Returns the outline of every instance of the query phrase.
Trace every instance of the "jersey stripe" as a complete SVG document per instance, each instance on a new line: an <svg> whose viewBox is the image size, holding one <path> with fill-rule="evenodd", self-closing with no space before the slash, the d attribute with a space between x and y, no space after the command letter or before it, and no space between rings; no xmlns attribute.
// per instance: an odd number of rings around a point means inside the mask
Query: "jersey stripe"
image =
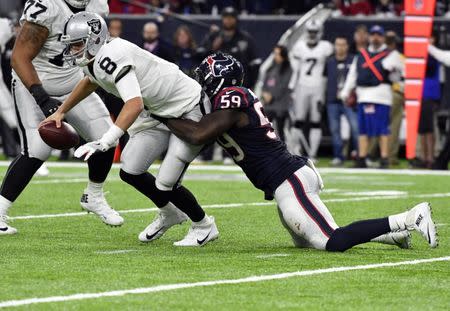
<svg viewBox="0 0 450 311"><path fill-rule="evenodd" d="M334 230L328 223L320 212L314 205L308 197L301 182L297 176L294 174L287 179L293 189L296 196L296 198L300 205L317 225L325 236L329 238L333 234Z"/></svg>
<svg viewBox="0 0 450 311"><path fill-rule="evenodd" d="M14 102L15 109L19 127L22 135L23 147L23 149L24 155L28 157L29 155L28 147L28 143L25 129L20 116L19 109L17 104L15 88L16 84L16 80L14 79L12 83L12 90Z"/></svg>

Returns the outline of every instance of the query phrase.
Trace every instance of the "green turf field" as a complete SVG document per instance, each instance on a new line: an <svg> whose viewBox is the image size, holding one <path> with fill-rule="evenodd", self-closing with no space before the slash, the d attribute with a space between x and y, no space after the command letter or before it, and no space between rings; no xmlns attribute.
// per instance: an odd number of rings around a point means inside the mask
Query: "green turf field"
<svg viewBox="0 0 450 311"><path fill-rule="evenodd" d="M201 248L175 248L172 243L183 238L188 229L187 224L173 228L159 240L150 244L141 244L136 236L154 217L155 211L141 211L154 206L147 199L119 180L117 168L113 170L106 188L108 200L115 209L122 212L126 223L120 228L110 228L91 215L81 213L78 201L86 180L86 168L51 168L51 176L43 178L35 178L11 210L12 223L19 231L19 235L0 237L0 262L1 268L0 307L4 307L7 301L15 300L13 309L50 310L287 310L450 310L450 175L362 174L324 170L323 176L326 188L322 196L340 226L359 219L379 217L402 211L421 201L431 201L440 237L440 247L431 250L418 234L413 233L413 248L409 250L371 243L360 246L341 254L293 248L289 237L280 224L274 203L265 203L262 193L257 190L237 171L189 171L185 182L209 213L214 216L221 234L219 239ZM29 299L61 296L61 302L50 301L31 304ZM412 260L433 259L428 262L416 263ZM0 167L0 175L4 174L6 167ZM385 263L400 263L386 267ZM335 267L348 267L339 271Z"/></svg>

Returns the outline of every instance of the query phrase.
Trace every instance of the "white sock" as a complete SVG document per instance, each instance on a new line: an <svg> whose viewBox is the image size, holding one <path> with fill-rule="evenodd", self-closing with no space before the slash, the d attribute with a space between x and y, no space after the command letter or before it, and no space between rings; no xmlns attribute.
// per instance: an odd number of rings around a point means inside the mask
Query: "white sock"
<svg viewBox="0 0 450 311"><path fill-rule="evenodd" d="M12 202L2 196L0 196L0 215L6 215L9 208L11 207L12 203Z"/></svg>
<svg viewBox="0 0 450 311"><path fill-rule="evenodd" d="M390 229L393 231L405 230L407 229L406 224L406 219L408 212L408 211L398 214L394 215L392 215L388 217Z"/></svg>
<svg viewBox="0 0 450 311"><path fill-rule="evenodd" d="M88 192L90 192L95 194L100 193L102 193L103 189L103 184L105 183L97 183L90 181L89 180L87 187Z"/></svg>
<svg viewBox="0 0 450 311"><path fill-rule="evenodd" d="M317 156L317 152L320 145L322 133L322 130L319 128L312 128L310 129L309 138L310 148L310 152L309 156L313 158L314 158Z"/></svg>
<svg viewBox="0 0 450 311"><path fill-rule="evenodd" d="M193 224L195 224L197 226L205 225L210 223L210 220L208 215L206 214L205 213L205 217L201 220L197 222L193 222Z"/></svg>

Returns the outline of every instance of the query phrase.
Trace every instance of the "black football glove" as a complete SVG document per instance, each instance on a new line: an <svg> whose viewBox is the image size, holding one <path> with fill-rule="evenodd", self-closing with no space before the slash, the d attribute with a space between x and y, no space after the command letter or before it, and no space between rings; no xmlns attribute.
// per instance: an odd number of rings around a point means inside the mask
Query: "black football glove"
<svg viewBox="0 0 450 311"><path fill-rule="evenodd" d="M152 113L151 114L150 116L156 120L164 124L167 124L168 120L168 118L161 117Z"/></svg>
<svg viewBox="0 0 450 311"><path fill-rule="evenodd" d="M61 104L62 103L58 100L49 96L42 86L41 84L35 84L30 87L29 91L36 101L36 102L41 109L45 116L46 117L47 117L53 114L58 108Z"/></svg>

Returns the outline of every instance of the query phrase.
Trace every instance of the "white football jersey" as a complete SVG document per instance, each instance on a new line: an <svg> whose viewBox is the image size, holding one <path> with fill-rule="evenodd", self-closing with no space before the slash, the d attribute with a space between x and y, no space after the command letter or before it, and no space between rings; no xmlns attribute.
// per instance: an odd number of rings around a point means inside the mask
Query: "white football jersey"
<svg viewBox="0 0 450 311"><path fill-rule="evenodd" d="M120 72L128 67L133 68L138 81L144 105L148 111L163 117L180 117L185 113L192 110L200 101L201 93L201 86L194 80L183 73L178 66L158 57L130 42L120 38L115 38L101 47L95 58L93 65L84 67L84 71L90 78L94 82L108 92L120 98L120 95L116 87L115 82Z"/></svg>
<svg viewBox="0 0 450 311"><path fill-rule="evenodd" d="M14 33L13 26L10 20L6 18L0 18L0 53L3 53L6 44L12 37Z"/></svg>
<svg viewBox="0 0 450 311"><path fill-rule="evenodd" d="M58 96L70 93L77 83L83 77L82 70L77 67L70 67L67 63L63 61L63 52L65 45L61 43L60 38L63 33L65 24L70 17L74 14L64 0L28 0L25 5L20 21L22 25L26 21L46 27L49 32L47 40L37 56L33 59L33 64L46 91L51 95ZM97 13L104 16L109 13L109 8L106 0L91 0L86 9L86 11Z"/></svg>
<svg viewBox="0 0 450 311"><path fill-rule="evenodd" d="M324 69L327 59L333 52L333 46L330 42L322 40L314 47L309 47L304 40L301 40L294 45L291 54L292 63L294 70L294 79L292 87L293 89L299 85L309 86L321 86L325 84L326 80L324 76Z"/></svg>

